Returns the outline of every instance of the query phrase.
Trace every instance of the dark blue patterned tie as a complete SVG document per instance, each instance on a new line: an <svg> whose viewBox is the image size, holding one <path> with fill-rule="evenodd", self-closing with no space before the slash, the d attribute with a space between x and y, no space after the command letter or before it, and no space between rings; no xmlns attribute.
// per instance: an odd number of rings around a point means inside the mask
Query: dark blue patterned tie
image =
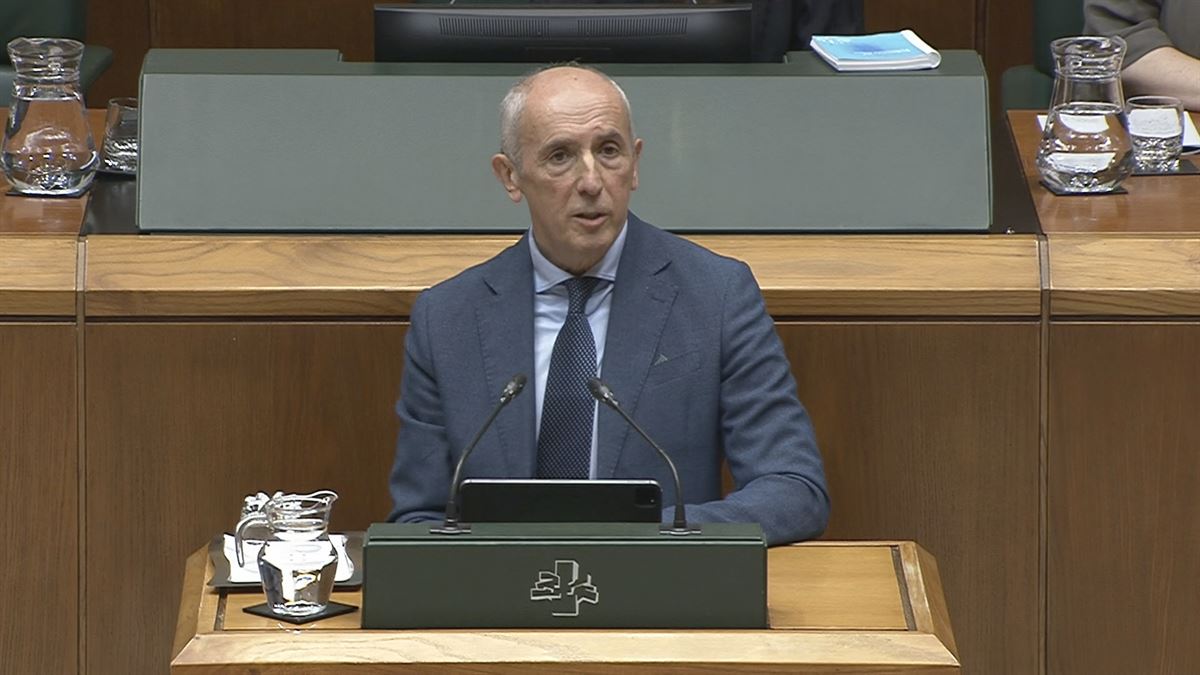
<svg viewBox="0 0 1200 675"><path fill-rule="evenodd" d="M538 442L537 478L586 479L589 475L595 402L588 391L587 381L597 375L596 346L584 308L598 280L590 277L577 277L566 280L569 299L568 315L556 338L547 377Z"/></svg>

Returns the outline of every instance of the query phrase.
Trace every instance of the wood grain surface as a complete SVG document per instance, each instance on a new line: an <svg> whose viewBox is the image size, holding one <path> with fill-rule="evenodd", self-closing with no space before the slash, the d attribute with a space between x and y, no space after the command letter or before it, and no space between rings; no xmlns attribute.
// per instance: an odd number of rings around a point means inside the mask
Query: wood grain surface
<svg viewBox="0 0 1200 675"><path fill-rule="evenodd" d="M913 543L917 557L915 563L908 555L904 556L903 570L906 577L911 603L917 608L914 612L918 630L936 633L942 643L957 658L959 654L953 632L949 609L945 601L936 560L925 549Z"/></svg>
<svg viewBox="0 0 1200 675"><path fill-rule="evenodd" d="M1121 183L1128 193L1090 196L1055 196L1040 184L1036 163L1036 154L1041 135L1036 119L1037 111L1008 111L1008 121L1017 144L1023 170L1036 207L1043 231L1050 236L1061 233L1130 233L1134 234L1200 232L1200 175L1152 176L1134 176ZM1193 114L1193 122L1200 118Z"/></svg>
<svg viewBox="0 0 1200 675"><path fill-rule="evenodd" d="M958 0L863 0L865 29L868 33L900 30L908 28L916 31L924 40L937 49L974 49L982 51L977 30L977 2Z"/></svg>
<svg viewBox="0 0 1200 675"><path fill-rule="evenodd" d="M0 515L0 604L5 608L0 623L0 673L74 673L78 664L79 582L78 448L76 402L76 330L73 324L0 323Z"/></svg>
<svg viewBox="0 0 1200 675"><path fill-rule="evenodd" d="M1181 317L1200 317L1200 214L1197 214L1197 231L1196 235L1153 236L1055 235L1049 239L1050 281L1050 311L1053 316Z"/></svg>
<svg viewBox="0 0 1200 675"><path fill-rule="evenodd" d="M142 62L147 50L151 46L150 17L152 0L86 0L87 10L87 43L108 47L113 53L113 63L97 80L88 92L88 106L103 108L107 100L114 97L136 97L139 93L139 78Z"/></svg>
<svg viewBox="0 0 1200 675"><path fill-rule="evenodd" d="M1010 323L886 322L841 323L787 322L776 324L797 380L799 395L811 414L824 460L832 504L832 518L826 537L834 539L913 539L936 556L965 671L975 673L1036 673L1039 665L1040 324L1034 320Z"/></svg>
<svg viewBox="0 0 1200 675"><path fill-rule="evenodd" d="M85 309L88 316L405 316L419 291L495 254L516 239L515 235L298 236L271 237L204 236L88 236ZM769 311L775 316L840 316L1037 316L1040 312L1040 284L1036 242L1033 236L899 236L712 235L690 237L696 242L749 263L763 289Z"/></svg>
<svg viewBox="0 0 1200 675"><path fill-rule="evenodd" d="M899 559L900 549L889 546L865 546L809 544L802 554L796 554L797 546L776 547L768 550L768 596L769 624L773 630L910 630L905 616L914 610L906 606L911 596L903 586L907 580L897 575L895 557Z"/></svg>
<svg viewBox="0 0 1200 675"><path fill-rule="evenodd" d="M163 672L171 647L184 560L197 544L235 526L244 496L258 491L334 489L341 495L333 511L332 527L342 530L362 529L385 518L392 504L386 488L397 428L393 405L397 396L405 327L396 323L278 324L249 323L161 324L118 323L86 325L86 542L86 664L89 675ZM115 625L138 627L113 637ZM115 588L115 579L136 579Z"/></svg>
<svg viewBox="0 0 1200 675"><path fill-rule="evenodd" d="M0 316L36 316L76 318L76 267L78 240L73 236L20 236L0 235Z"/></svg>
<svg viewBox="0 0 1200 675"><path fill-rule="evenodd" d="M81 227L88 197L50 199L9 194L10 184L4 179L0 177L0 236L12 234L32 235L39 234L78 235Z"/></svg>
<svg viewBox="0 0 1200 675"><path fill-rule="evenodd" d="M494 255L515 240L517 236L280 236L270 237L206 236L93 236L88 238L86 314L91 317L132 316L296 315L301 316L406 316L418 292Z"/></svg>
<svg viewBox="0 0 1200 675"><path fill-rule="evenodd" d="M976 49L982 56L987 71L991 105L991 119L1002 125L1004 117L1001 76L1009 68L1020 65L1034 63L1034 49L1049 49L1046 45L1034 45L1032 30L1034 23L1034 0L976 0L982 34L976 42Z"/></svg>
<svg viewBox="0 0 1200 675"><path fill-rule="evenodd" d="M1047 492L1047 672L1091 675L1200 672L1200 613L1200 537L1196 537L1200 514L1200 421L1200 321L1163 323L1053 323L1050 333L1050 444Z"/></svg>
<svg viewBox="0 0 1200 675"><path fill-rule="evenodd" d="M150 29L152 46L162 48L239 48L243 49L298 48L337 49L349 61L372 61L374 54L373 0L256 0L250 3L239 0L149 0L151 7Z"/></svg>
<svg viewBox="0 0 1200 675"><path fill-rule="evenodd" d="M913 579L928 580L929 597L940 598L935 571L912 542L816 543L772 549L768 566L773 628L765 631L684 630L364 631L358 628L356 614L322 621L303 629L282 631L280 623L243 614L241 607L261 600L259 593L216 593L204 587L197 569L212 568L202 550L190 557L182 608L193 616L180 618L179 626L195 626L196 637L176 652L171 672L283 672L284 667L306 667L305 672L382 672L409 668L421 673L456 667L478 672L515 672L522 670L588 672L627 671L652 667L659 672L710 670L730 672L924 672L958 672L956 659L931 631L907 627L900 588L909 579L897 569L914 569ZM908 609L927 625L932 621L923 605ZM778 616L804 617L800 624L779 627ZM811 594L831 599L840 595L842 602L810 603ZM346 593L342 599L361 606L361 592Z"/></svg>

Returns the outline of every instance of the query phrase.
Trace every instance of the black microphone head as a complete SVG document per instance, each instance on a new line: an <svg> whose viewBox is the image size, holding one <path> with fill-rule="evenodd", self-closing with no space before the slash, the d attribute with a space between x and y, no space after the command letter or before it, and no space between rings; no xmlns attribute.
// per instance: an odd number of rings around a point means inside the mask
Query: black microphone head
<svg viewBox="0 0 1200 675"><path fill-rule="evenodd" d="M501 395L501 400L506 403L510 401L521 393L527 381L526 374L517 374L507 383Z"/></svg>
<svg viewBox="0 0 1200 675"><path fill-rule="evenodd" d="M588 380L588 387L589 391L593 397L602 403L615 407L617 403L611 390L599 377L593 377Z"/></svg>

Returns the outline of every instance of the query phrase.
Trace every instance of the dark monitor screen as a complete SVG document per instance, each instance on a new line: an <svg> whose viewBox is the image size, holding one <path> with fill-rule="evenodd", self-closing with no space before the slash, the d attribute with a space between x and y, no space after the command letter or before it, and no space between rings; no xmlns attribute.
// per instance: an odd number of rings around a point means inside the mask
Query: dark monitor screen
<svg viewBox="0 0 1200 675"><path fill-rule="evenodd" d="M657 481L644 479L573 480L521 479L465 479L460 488L460 517L463 522L660 522L662 515L661 489Z"/></svg>
<svg viewBox="0 0 1200 675"><path fill-rule="evenodd" d="M751 60L752 28L750 2L706 5L654 4L604 5L462 4L427 6L375 4L375 60L382 62L494 62L545 63L575 60L591 63L674 63L747 62Z"/></svg>

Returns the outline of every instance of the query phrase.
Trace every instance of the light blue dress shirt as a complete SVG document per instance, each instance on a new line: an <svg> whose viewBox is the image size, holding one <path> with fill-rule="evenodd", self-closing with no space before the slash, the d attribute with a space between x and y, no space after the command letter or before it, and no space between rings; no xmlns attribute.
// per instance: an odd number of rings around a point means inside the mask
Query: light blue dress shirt
<svg viewBox="0 0 1200 675"><path fill-rule="evenodd" d="M540 435L540 425L548 373L555 340L566 319L569 305L567 291L563 282L573 276L547 259L539 249L531 231L529 241L533 268L534 292L534 383L536 414L536 433ZM613 287L626 236L627 221L603 258L582 276L600 278L584 308L595 340L598 369L603 360ZM596 478L597 442L597 416L594 412L593 419L589 477Z"/></svg>

